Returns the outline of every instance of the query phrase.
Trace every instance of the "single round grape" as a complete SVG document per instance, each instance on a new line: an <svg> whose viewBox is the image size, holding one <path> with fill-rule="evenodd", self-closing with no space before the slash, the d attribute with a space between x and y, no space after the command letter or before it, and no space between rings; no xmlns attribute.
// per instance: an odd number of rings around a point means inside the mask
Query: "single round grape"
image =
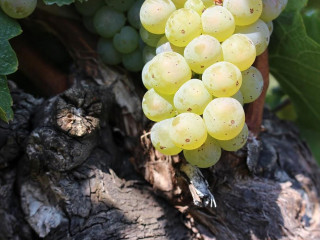
<svg viewBox="0 0 320 240"><path fill-rule="evenodd" d="M237 136L241 131L244 125L245 121L245 114L242 106L236 99L232 98L216 98L211 101L204 110L203 117L205 123L209 134L214 138L220 140L229 140Z"/></svg>
<svg viewBox="0 0 320 240"><path fill-rule="evenodd" d="M184 8L189 9L191 9L195 11L201 16L206 7L205 6L203 2L201 1L203 0L187 0L184 5Z"/></svg>
<svg viewBox="0 0 320 240"><path fill-rule="evenodd" d="M242 78L241 71L233 64L228 62L219 62L212 65L205 70L202 76L203 83L207 89L213 96L218 97L229 97L235 94L239 90L242 83Z"/></svg>
<svg viewBox="0 0 320 240"><path fill-rule="evenodd" d="M224 0L223 3L223 7L227 8L232 14L234 16L236 25L242 26L251 24L258 20L262 12L262 0Z"/></svg>
<svg viewBox="0 0 320 240"><path fill-rule="evenodd" d="M198 13L193 10L189 9L182 8L175 11L171 14L166 24L165 29L165 34L167 38L170 42L176 46L180 47L184 47L191 41L196 37L200 36L201 32L202 32L201 19Z"/></svg>
<svg viewBox="0 0 320 240"><path fill-rule="evenodd" d="M154 34L150 32L148 32L145 28L141 27L139 31L140 35L141 38L143 42L152 47L156 47L159 40L165 35L159 34Z"/></svg>
<svg viewBox="0 0 320 240"><path fill-rule="evenodd" d="M184 56L189 65L194 72L201 74L211 65L222 60L222 49L220 44L218 40L211 36L207 35L202 35L192 40L189 44L188 44L184 50Z"/></svg>
<svg viewBox="0 0 320 240"><path fill-rule="evenodd" d="M175 52L181 54L179 55L183 55L185 47L178 47L170 43L168 39L167 39L165 35L162 37L161 37L157 44L156 49L156 54L159 54L165 52Z"/></svg>
<svg viewBox="0 0 320 240"><path fill-rule="evenodd" d="M254 101L261 95L263 88L263 77L261 73L258 69L254 67L250 67L249 69L243 72L242 73L243 82L241 87L240 90L243 95L244 99L244 103L249 103Z"/></svg>
<svg viewBox="0 0 320 240"><path fill-rule="evenodd" d="M217 140L213 139L212 137L208 136L204 144L199 147L199 148L192 150L184 150L183 153L186 160L192 165L201 168L207 168L212 166L216 164L219 160L221 156L221 147L218 145Z"/></svg>
<svg viewBox="0 0 320 240"><path fill-rule="evenodd" d="M154 86L155 90L162 94L169 94L167 95L173 94L180 88L182 84L191 79L191 70L185 59L180 54L173 52L165 52L155 56L151 63L149 67L149 73L152 78L154 82Z"/></svg>
<svg viewBox="0 0 320 240"><path fill-rule="evenodd" d="M173 99L175 108L181 113L186 112L190 112L195 113L201 116L205 108L212 99L212 97L205 87L202 81L197 79L191 79L182 85L179 89L175 94Z"/></svg>
<svg viewBox="0 0 320 240"><path fill-rule="evenodd" d="M244 98L240 90L237 92L237 93L232 96L231 97L239 101L239 102L243 107L244 103Z"/></svg>
<svg viewBox="0 0 320 240"><path fill-rule="evenodd" d="M145 0L137 0L130 8L127 14L128 21L130 25L137 29L140 29L141 25L140 18L140 9L144 1Z"/></svg>
<svg viewBox="0 0 320 240"><path fill-rule="evenodd" d="M102 0L89 0L87 1L80 2L78 1L75 2L75 7L76 9L81 15L86 16L93 16L98 9L104 5L104 1Z"/></svg>
<svg viewBox="0 0 320 240"><path fill-rule="evenodd" d="M117 51L113 45L113 44L111 39L108 39L100 38L97 45L97 52L104 63L108 65L115 65L120 64L122 60L122 56L120 52Z"/></svg>
<svg viewBox="0 0 320 240"><path fill-rule="evenodd" d="M155 123L151 130L151 141L154 147L160 152L166 155L176 155L182 151L182 149L176 146L171 139L169 135L169 130L173 120L173 118L169 118L171 119L166 119L162 121Z"/></svg>
<svg viewBox="0 0 320 240"><path fill-rule="evenodd" d="M170 97L168 96L163 96L159 95L152 87L152 89L148 90L145 94L142 101L142 108L144 113L147 118L151 120L156 122L161 121L165 119L174 117L176 115L176 111L174 110L173 106L170 101Z"/></svg>
<svg viewBox="0 0 320 240"><path fill-rule="evenodd" d="M155 83L154 80L151 75L149 69L150 63L151 65L152 60L148 62L144 65L144 66L142 70L142 80L143 84L148 90L154 87Z"/></svg>
<svg viewBox="0 0 320 240"><path fill-rule="evenodd" d="M265 22L261 21L263 20L258 19L256 22L250 25L244 26L237 26L235 32L243 34L250 38L254 44L256 48L256 55L258 56L262 54L267 48L269 43L270 38L270 34L269 29Z"/></svg>
<svg viewBox="0 0 320 240"><path fill-rule="evenodd" d="M207 137L207 132L206 127L203 120L199 115L192 113L181 113L173 119L172 123L169 130L171 139L175 145L183 149L191 150L200 147L205 141Z"/></svg>
<svg viewBox="0 0 320 240"><path fill-rule="evenodd" d="M135 0L105 0L106 5L120 12L124 12L128 11L133 4L134 4Z"/></svg>
<svg viewBox="0 0 320 240"><path fill-rule="evenodd" d="M35 9L37 4L37 0L1 0L1 7L4 12L9 16L16 19L20 19L25 18L31 14L32 14Z"/></svg>
<svg viewBox="0 0 320 240"><path fill-rule="evenodd" d="M143 62L146 63L152 60L156 55L156 49L154 47L146 46L143 49L142 54Z"/></svg>
<svg viewBox="0 0 320 240"><path fill-rule="evenodd" d="M134 72L138 72L142 70L144 64L143 63L142 54L140 50L138 49L137 49L132 52L127 54L123 54L122 57L122 62L125 68L130 71Z"/></svg>
<svg viewBox="0 0 320 240"><path fill-rule="evenodd" d="M93 19L93 17L91 16L83 16L82 19L84 25L87 30L92 33L97 34L97 32L94 26Z"/></svg>
<svg viewBox="0 0 320 240"><path fill-rule="evenodd" d="M273 23L271 20L270 22L266 22L267 25L269 30L270 36L272 35L273 31Z"/></svg>
<svg viewBox="0 0 320 240"><path fill-rule="evenodd" d="M132 52L136 49L138 48L139 38L139 36L137 32L133 27L129 26L124 26L119 33L115 34L113 41L114 46L119 52L127 54L128 53Z"/></svg>
<svg viewBox="0 0 320 240"><path fill-rule="evenodd" d="M182 8L183 8L186 1L187 0L172 0L172 1L175 5L177 9Z"/></svg>
<svg viewBox="0 0 320 240"><path fill-rule="evenodd" d="M243 147L246 143L248 138L248 134L249 134L248 128L246 124L244 124L244 126L240 133L234 138L229 140L218 140L218 144L219 144L221 148L227 151L237 151Z"/></svg>
<svg viewBox="0 0 320 240"><path fill-rule="evenodd" d="M145 0L140 10L140 17L141 23L144 27L147 30L152 33L157 34L162 34L166 31L165 30L166 23L169 17L176 9L175 5L174 4L171 0Z"/></svg>
<svg viewBox="0 0 320 240"><path fill-rule="evenodd" d="M97 11L94 16L93 22L96 30L99 35L106 38L110 38L114 36L125 24L126 19L123 13L121 13L113 9L106 6L104 6Z"/></svg>
<svg viewBox="0 0 320 240"><path fill-rule="evenodd" d="M263 6L263 8L262 13L260 17L263 21L267 22L272 21L278 17L279 16L286 5L286 1L276 0L262 0Z"/></svg>
<svg viewBox="0 0 320 240"><path fill-rule="evenodd" d="M213 36L221 42L225 40L231 36L234 32L235 28L235 23L233 15L225 8L221 6L214 6L205 10L202 15L201 18L203 33Z"/></svg>
<svg viewBox="0 0 320 240"><path fill-rule="evenodd" d="M241 71L243 71L247 69L254 63L256 56L256 48L254 44L250 38L243 34L234 34L229 38L222 43L222 45L223 57L225 61L230 62L237 66Z"/></svg>

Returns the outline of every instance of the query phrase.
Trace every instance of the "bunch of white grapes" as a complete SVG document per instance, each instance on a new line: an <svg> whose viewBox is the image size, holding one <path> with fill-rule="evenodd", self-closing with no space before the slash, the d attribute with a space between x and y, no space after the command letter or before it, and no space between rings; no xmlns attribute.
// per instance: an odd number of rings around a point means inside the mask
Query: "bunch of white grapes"
<svg viewBox="0 0 320 240"><path fill-rule="evenodd" d="M147 118L156 122L151 130L151 141L155 148L160 152L167 155L175 155L183 151L184 156L189 163L201 168L206 168L215 164L221 156L221 149L228 151L237 151L245 145L248 137L248 128L245 122L245 113L243 109L243 104L255 101L260 95L263 89L263 78L259 70L252 66L257 56L263 53L267 48L272 30L272 20L278 17L287 4L287 0L227 0L219 1L215 4L213 0L145 0L140 10L140 18L145 37L142 39L151 46L156 46L156 55L144 67L142 73L143 84L148 90L142 99L142 108Z"/></svg>
<svg viewBox="0 0 320 240"><path fill-rule="evenodd" d="M143 59L142 50L144 46L139 35L140 24L139 13L143 0L87 0L89 1L77 2L76 1L75 6L77 10L83 17L83 21L86 28L90 31L99 35L100 37L97 46L97 51L102 61L108 65L116 65L122 63L124 67L130 71L137 72L142 70L144 64Z"/></svg>

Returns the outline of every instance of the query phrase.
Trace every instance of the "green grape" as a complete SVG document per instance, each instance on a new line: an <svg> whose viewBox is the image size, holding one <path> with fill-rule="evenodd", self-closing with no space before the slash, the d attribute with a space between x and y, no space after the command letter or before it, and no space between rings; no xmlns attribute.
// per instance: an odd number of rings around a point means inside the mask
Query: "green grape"
<svg viewBox="0 0 320 240"><path fill-rule="evenodd" d="M174 117L176 114L176 112L170 100L171 100L169 96L163 96L159 95L153 88L149 90L145 93L145 94L142 101L142 108L144 113L147 118L153 121L157 122L161 121L165 119Z"/></svg>
<svg viewBox="0 0 320 240"><path fill-rule="evenodd" d="M93 22L96 30L99 35L106 38L110 38L114 36L125 24L126 19L123 13L121 13L113 9L106 6L104 6L97 11L94 16Z"/></svg>
<svg viewBox="0 0 320 240"><path fill-rule="evenodd" d="M104 63L108 65L115 65L120 64L122 60L122 56L120 52L117 51L113 45L113 44L111 39L108 39L100 38L97 45L97 52Z"/></svg>
<svg viewBox="0 0 320 240"><path fill-rule="evenodd" d="M141 27L139 32L140 34L140 36L143 42L152 47L156 47L158 42L164 35L160 34L155 34L148 32L145 28Z"/></svg>
<svg viewBox="0 0 320 240"><path fill-rule="evenodd" d="M169 130L173 120L173 118L169 118L171 119L166 119L162 121L158 122L154 124L151 130L151 141L153 145L157 150L163 154L168 155L176 155L182 151L182 149L176 146L173 142L170 137Z"/></svg>
<svg viewBox="0 0 320 240"><path fill-rule="evenodd" d="M37 0L1 0L1 7L4 12L9 16L13 18L18 19L25 18L31 14L32 14L35 9L37 4Z"/></svg>
<svg viewBox="0 0 320 240"><path fill-rule="evenodd" d="M145 46L143 49L142 54L143 62L146 63L152 60L156 55L156 49L152 47L148 46Z"/></svg>
<svg viewBox="0 0 320 240"><path fill-rule="evenodd" d="M222 45L223 57L225 61L230 62L237 66L241 71L243 71L247 69L254 63L256 56L256 49L254 44L250 38L243 34L234 34L229 38L222 43Z"/></svg>
<svg viewBox="0 0 320 240"><path fill-rule="evenodd" d="M179 89L175 94L173 100L175 108L181 113L186 112L190 112L195 113L201 116L205 108L212 99L212 97L205 87L202 81L197 79L191 79L182 85Z"/></svg>
<svg viewBox="0 0 320 240"><path fill-rule="evenodd" d="M128 53L132 52L136 49L138 48L139 40L139 36L137 32L133 27L129 26L124 26L119 33L115 34L115 35L113 39L113 44L114 46L119 52L127 54Z"/></svg>
<svg viewBox="0 0 320 240"><path fill-rule="evenodd" d="M75 2L75 7L76 9L81 15L86 16L93 16L98 9L104 5L104 1L102 0L89 0L87 1L80 2L78 1Z"/></svg>
<svg viewBox="0 0 320 240"><path fill-rule="evenodd" d="M270 22L266 22L267 25L269 30L270 36L272 35L273 31L273 23L271 20Z"/></svg>
<svg viewBox="0 0 320 240"><path fill-rule="evenodd" d="M223 7L227 8L232 14L234 16L236 25L240 26L253 24L254 22L258 20L262 12L262 0L224 0L223 3Z"/></svg>
<svg viewBox="0 0 320 240"><path fill-rule="evenodd" d="M207 35L202 35L197 37L190 42L186 47L184 51L184 56L190 67L194 72L201 74L211 65L222 60L222 51L221 46L218 40L211 36Z"/></svg>
<svg viewBox="0 0 320 240"><path fill-rule="evenodd" d="M83 16L82 19L83 23L85 27L89 32L97 34L95 33L97 33L93 23L93 17L91 16Z"/></svg>
<svg viewBox="0 0 320 240"><path fill-rule="evenodd" d="M175 52L181 54L179 55L183 55L185 47L178 47L174 45L169 42L165 35L162 37L161 37L157 44L156 49L156 54L159 54L163 52Z"/></svg>
<svg viewBox="0 0 320 240"><path fill-rule="evenodd" d="M135 0L105 0L106 5L120 12L124 12L128 11L133 4L134 4Z"/></svg>
<svg viewBox="0 0 320 240"><path fill-rule="evenodd" d="M212 137L208 136L204 144L199 147L199 148L192 150L184 150L183 153L186 160L192 165L201 168L207 168L212 166L216 164L219 160L221 156L221 149L216 140Z"/></svg>
<svg viewBox="0 0 320 240"><path fill-rule="evenodd" d="M176 9L175 5L174 4L171 0L145 0L140 10L140 19L141 23L145 29L152 33L157 34L162 34L166 31L165 30L166 23L169 17Z"/></svg>
<svg viewBox="0 0 320 240"><path fill-rule="evenodd" d="M246 144L248 137L249 131L248 133L248 128L246 124L244 124L244 126L240 133L234 138L229 140L218 140L218 144L219 144L221 148L227 151L236 151L240 149Z"/></svg>
<svg viewBox="0 0 320 240"><path fill-rule="evenodd" d="M263 21L267 22L272 21L277 18L285 7L287 3L287 1L277 0L262 0L263 4L263 8L262 13L260 17Z"/></svg>
<svg viewBox="0 0 320 240"><path fill-rule="evenodd" d="M244 26L237 26L235 32L243 34L250 38L254 44L256 48L256 55L258 56L262 54L267 48L269 43L270 38L270 34L269 29L265 22L261 21L263 20L258 19L256 22L250 25Z"/></svg>
<svg viewBox="0 0 320 240"><path fill-rule="evenodd" d="M148 90L154 87L155 86L155 82L150 73L149 68L149 67L152 62L152 59L151 61L147 62L144 66L142 70L142 80L143 84Z"/></svg>
<svg viewBox="0 0 320 240"><path fill-rule="evenodd" d="M141 25L140 18L140 9L144 1L145 0L138 0L132 5L127 14L128 21L130 25L137 29L140 29Z"/></svg>
<svg viewBox="0 0 320 240"><path fill-rule="evenodd" d="M243 72L242 73L243 82L241 87L240 90L243 95L244 99L244 103L249 103L254 101L259 97L262 92L263 88L263 77L259 70L258 69L254 67L250 67L249 69Z"/></svg>
<svg viewBox="0 0 320 240"><path fill-rule="evenodd" d="M199 115L192 113L181 113L173 119L172 123L169 130L170 137L176 146L185 149L190 150L195 149L201 146L205 141L207 137L207 132L206 127L203 120Z"/></svg>
<svg viewBox="0 0 320 240"><path fill-rule="evenodd" d="M221 6L214 6L209 8L204 11L201 17L203 32L204 33L212 36L216 38L221 42L225 40L230 37L233 33L235 29L235 23L233 15L225 8Z"/></svg>
<svg viewBox="0 0 320 240"><path fill-rule="evenodd" d="M218 98L214 99L209 103L205 109L203 114L203 118L207 128L209 134L214 138L220 140L229 140L237 136L241 131L244 125L245 121L245 114L242 106L235 98Z"/></svg>
<svg viewBox="0 0 320 240"><path fill-rule="evenodd" d="M239 101L239 102L243 107L244 103L244 98L240 90L237 92L237 93L232 96L231 97Z"/></svg>
<svg viewBox="0 0 320 240"><path fill-rule="evenodd" d="M206 8L208 8L212 6L214 6L214 0L202 0L202 1Z"/></svg>
<svg viewBox="0 0 320 240"><path fill-rule="evenodd" d="M212 65L205 70L202 76L203 83L207 89L213 96L218 97L229 97L235 94L240 89L242 82L242 76L240 70L233 64L228 62L219 62Z"/></svg>
<svg viewBox="0 0 320 240"><path fill-rule="evenodd" d="M187 0L184 5L184 8L189 9L191 9L195 11L200 15L202 15L202 14L206 7L205 7L204 3L200 0Z"/></svg>
<svg viewBox="0 0 320 240"><path fill-rule="evenodd" d="M177 9L182 8L183 8L186 1L187 0L172 0L172 1L175 5Z"/></svg>
<svg viewBox="0 0 320 240"><path fill-rule="evenodd" d="M173 52L165 52L161 53L154 57L151 64L150 63L148 74L153 78L155 90L162 94L166 94L170 95L175 93L181 86L182 84L191 79L191 70L186 61L180 54Z"/></svg>
<svg viewBox="0 0 320 240"><path fill-rule="evenodd" d="M196 37L200 35L202 31L201 20L200 16L196 11L189 9L182 8L175 11L171 14L166 24L165 29L165 33L167 38L170 42L176 46L180 47L184 47L192 40Z"/></svg>
<svg viewBox="0 0 320 240"><path fill-rule="evenodd" d="M125 68L130 71L134 72L138 72L142 70L144 64L143 63L142 54L140 50L138 49L137 49L132 52L127 54L124 54L122 57L122 62Z"/></svg>

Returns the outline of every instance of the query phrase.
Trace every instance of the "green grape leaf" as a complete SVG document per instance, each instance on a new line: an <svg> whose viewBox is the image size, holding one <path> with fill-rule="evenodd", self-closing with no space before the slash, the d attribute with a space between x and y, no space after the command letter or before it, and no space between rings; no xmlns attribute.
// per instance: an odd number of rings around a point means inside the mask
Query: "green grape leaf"
<svg viewBox="0 0 320 240"><path fill-rule="evenodd" d="M69 5L70 5L70 4L75 2L75 0L43 0L44 3L48 5L57 4L58 6ZM83 2L88 0L78 0L76 1Z"/></svg>
<svg viewBox="0 0 320 240"><path fill-rule="evenodd" d="M17 57L14 51L11 47L11 46L7 40L0 39L0 75L7 75L12 73L16 71L18 67L18 62Z"/></svg>
<svg viewBox="0 0 320 240"><path fill-rule="evenodd" d="M22 33L21 27L17 21L9 17L0 9L0 39L4 39L7 40L12 38Z"/></svg>
<svg viewBox="0 0 320 240"><path fill-rule="evenodd" d="M307 8L303 13L303 18L305 25L307 33L311 38L320 44L320 9L314 8Z"/></svg>
<svg viewBox="0 0 320 240"><path fill-rule="evenodd" d="M301 12L307 1L289 1L287 10L275 21L274 28L274 32L271 39L270 50L270 70L279 82L282 88L289 96L293 103L298 116L297 122L303 132L313 132L313 140L310 134L304 134L311 147L317 146L320 150L320 141L316 142L315 139L320 139L320 100L319 96L320 88L320 44L308 36ZM314 153L320 162L320 151Z"/></svg>
<svg viewBox="0 0 320 240"><path fill-rule="evenodd" d="M7 80L5 76L1 76L0 74L0 118L6 122L8 123L9 121L13 119L13 112L11 107L13 103L12 100L9 89L7 84Z"/></svg>

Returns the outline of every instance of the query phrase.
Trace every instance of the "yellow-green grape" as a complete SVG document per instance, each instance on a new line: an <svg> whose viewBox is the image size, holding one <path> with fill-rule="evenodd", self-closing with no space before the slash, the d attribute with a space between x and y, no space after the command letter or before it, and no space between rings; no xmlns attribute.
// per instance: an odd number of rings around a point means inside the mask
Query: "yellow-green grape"
<svg viewBox="0 0 320 240"><path fill-rule="evenodd" d="M13 18L18 19L24 18L32 14L35 9L37 4L37 0L2 0L0 1L2 10L9 16Z"/></svg>
<svg viewBox="0 0 320 240"><path fill-rule="evenodd" d="M150 74L149 69L150 63L151 65L152 60L151 60L145 64L142 70L142 80L143 84L148 90L152 88L155 84L154 80Z"/></svg>
<svg viewBox="0 0 320 240"><path fill-rule="evenodd" d="M206 8L208 8L214 5L214 0L202 0L202 1Z"/></svg>
<svg viewBox="0 0 320 240"><path fill-rule="evenodd" d="M104 5L104 1L102 0L93 0L95 1L89 0L91 1L85 1L81 2L77 1L74 3L76 10L83 16L90 16L94 15L94 14L98 9Z"/></svg>
<svg viewBox="0 0 320 240"><path fill-rule="evenodd" d="M202 76L203 83L207 89L213 96L218 97L229 97L235 94L240 89L242 82L242 78L241 71L233 64L228 62L219 62L212 65L205 70Z"/></svg>
<svg viewBox="0 0 320 240"><path fill-rule="evenodd" d="M282 11L285 7L287 3L287 1L279 0L262 0L263 4L263 8L262 13L260 17L263 21L267 22L271 21L275 19L280 15Z"/></svg>
<svg viewBox="0 0 320 240"><path fill-rule="evenodd" d="M201 116L205 108L212 99L212 97L205 87L202 81L197 79L191 79L182 85L176 93L175 93L173 101L174 101L174 107L181 113L186 112L190 112L195 113Z"/></svg>
<svg viewBox="0 0 320 240"><path fill-rule="evenodd" d="M149 67L149 73L154 82L154 89L160 93L169 95L173 94L180 88L182 84L191 79L191 74L192 76L191 70L185 59L180 54L173 52L165 52L161 53L154 57Z"/></svg>
<svg viewBox="0 0 320 240"><path fill-rule="evenodd" d="M236 99L232 98L216 98L211 101L204 110L203 117L205 123L209 134L214 138L220 140L229 140L237 136L241 131L244 125L245 121L245 114L242 105Z"/></svg>
<svg viewBox="0 0 320 240"><path fill-rule="evenodd" d="M166 23L169 17L176 9L175 5L174 4L171 0L145 0L145 1L141 7L140 12L140 17L141 23L144 27L147 30L152 33L157 34L162 34L166 31L165 30Z"/></svg>
<svg viewBox="0 0 320 240"><path fill-rule="evenodd" d="M240 133L234 138L229 140L218 140L218 144L219 144L221 148L227 151L236 151L240 149L246 144L248 137L248 128L246 124L244 124L244 126Z"/></svg>
<svg viewBox="0 0 320 240"><path fill-rule="evenodd" d="M222 51L221 46L218 40L211 36L207 35L202 35L192 40L192 41L188 44L184 50L184 56L189 65L193 71L197 73L202 74L206 68L213 64L217 62L222 61Z"/></svg>
<svg viewBox="0 0 320 240"><path fill-rule="evenodd" d="M158 41L156 49L156 54L159 54L163 52L176 52L182 55L183 55L185 47L178 47L170 43L168 39L167 39L165 35Z"/></svg>
<svg viewBox="0 0 320 240"><path fill-rule="evenodd" d="M170 96L162 96L155 91L154 89L149 89L145 94L142 101L142 108L144 113L147 118L151 120L156 122L161 121L165 119L174 117L176 114L176 112L173 106L170 102Z"/></svg>
<svg viewBox="0 0 320 240"><path fill-rule="evenodd" d="M216 164L219 160L221 156L221 147L218 145L217 140L213 139L212 137L208 136L204 144L198 148L193 150L184 150L183 153L186 160L192 165L201 168L207 168L212 166Z"/></svg>
<svg viewBox="0 0 320 240"><path fill-rule="evenodd" d="M154 34L146 30L145 28L141 27L139 32L140 34L140 36L143 42L147 44L148 46L155 47L157 46L157 44L163 35L161 34Z"/></svg>
<svg viewBox="0 0 320 240"><path fill-rule="evenodd" d="M154 147L160 152L166 155L175 155L181 152L183 150L182 149L176 146L171 139L169 135L169 130L173 120L173 118L169 118L171 119L166 119L162 121L155 123L151 130L151 141Z"/></svg>
<svg viewBox="0 0 320 240"><path fill-rule="evenodd" d="M169 130L171 139L175 145L183 149L191 150L200 147L205 141L207 137L207 132L206 127L202 118L198 115L194 113L181 113L173 119Z"/></svg>
<svg viewBox="0 0 320 240"><path fill-rule="evenodd" d="M231 97L239 101L242 106L244 105L244 98L240 90L238 92L232 96Z"/></svg>
<svg viewBox="0 0 320 240"><path fill-rule="evenodd" d="M270 36L272 35L273 31L273 23L271 20L270 22L266 22L267 25L269 30Z"/></svg>
<svg viewBox="0 0 320 240"><path fill-rule="evenodd" d="M187 0L184 5L184 8L189 9L191 9L195 11L200 15L202 14L206 7L205 7L204 3L200 0Z"/></svg>
<svg viewBox="0 0 320 240"><path fill-rule="evenodd" d="M269 43L270 38L270 34L269 29L265 22L259 19L256 22L250 25L244 26L237 26L235 32L243 34L250 38L254 44L256 48L256 55L258 56L262 54L267 48Z"/></svg>
<svg viewBox="0 0 320 240"><path fill-rule="evenodd" d="M172 0L172 1L175 5L177 9L182 8L183 8L186 1L187 0Z"/></svg>
<svg viewBox="0 0 320 240"><path fill-rule="evenodd" d="M254 101L259 97L262 92L263 88L263 77L261 73L258 69L254 67L250 67L249 69L243 72L242 73L243 82L241 87L240 90L243 95L244 99L244 103L249 103Z"/></svg>
<svg viewBox="0 0 320 240"><path fill-rule="evenodd" d="M224 0L223 3L223 7L227 8L232 14L234 16L236 25L242 26L245 25L249 25L253 23L258 20L261 15L262 11L262 0Z"/></svg>
<svg viewBox="0 0 320 240"><path fill-rule="evenodd" d="M202 25L203 31L203 33L210 35L216 38L221 42L225 40L233 34L235 29L235 23L233 15L225 8L221 6L214 6L205 10L201 16Z"/></svg>
<svg viewBox="0 0 320 240"><path fill-rule="evenodd" d="M172 13L168 20L166 24L165 31L166 36L169 41L176 46L180 47L184 47L193 39L201 34L202 30L201 23L201 19L198 13L191 9L187 9L183 8L177 10Z"/></svg>
<svg viewBox="0 0 320 240"><path fill-rule="evenodd" d="M229 38L222 43L222 45L223 57L225 61L230 62L237 66L241 71L243 71L247 69L254 63L256 56L256 49L254 44L250 38L243 34L234 34Z"/></svg>

